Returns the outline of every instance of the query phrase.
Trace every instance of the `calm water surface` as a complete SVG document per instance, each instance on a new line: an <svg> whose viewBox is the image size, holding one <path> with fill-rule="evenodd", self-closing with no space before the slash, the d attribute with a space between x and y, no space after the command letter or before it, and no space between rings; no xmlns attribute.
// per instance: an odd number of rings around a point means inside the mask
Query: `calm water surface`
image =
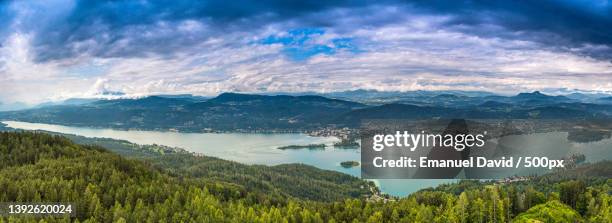
<svg viewBox="0 0 612 223"><path fill-rule="evenodd" d="M360 149L334 149L331 144L339 140L333 137L313 137L303 134L257 134L235 133L186 133L132 130L120 130L101 128L74 127L48 124L7 121L2 121L9 127L28 130L42 130L79 135L87 137L101 137L126 140L138 144L157 144L182 148L207 155L249 164L257 164L274 165L286 163L303 163L325 169L338 171L360 177L360 167L350 168L342 168L339 162L351 160L360 161ZM567 133L559 132L516 136L521 139L506 140L513 145L504 145L519 148L524 148L533 155L555 154L580 153L585 154L588 161L592 162L604 159L612 159L612 138L592 143L574 143L567 140ZM404 196L423 188L436 186L442 183L454 182L456 180L388 180L375 180L383 192L398 196ZM289 145L322 144L329 145L325 150L311 150L307 149L291 150L280 150L276 147Z"/></svg>

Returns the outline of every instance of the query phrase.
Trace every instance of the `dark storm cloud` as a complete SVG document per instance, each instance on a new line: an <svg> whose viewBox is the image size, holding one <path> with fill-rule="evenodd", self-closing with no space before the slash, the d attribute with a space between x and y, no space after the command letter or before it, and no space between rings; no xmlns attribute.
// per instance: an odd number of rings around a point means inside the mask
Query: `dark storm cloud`
<svg viewBox="0 0 612 223"><path fill-rule="evenodd" d="M598 44L608 44L612 43L612 6L605 2L597 3L597 1L563 1L542 0L538 1L471 1L467 2L451 1L440 4L417 4L420 6L431 9L437 13L447 13L458 16L452 23L459 24L476 25L490 23L496 24L515 31L526 31L549 32L567 37L577 42L586 42Z"/></svg>
<svg viewBox="0 0 612 223"><path fill-rule="evenodd" d="M461 29L464 25L466 31L484 36L493 36L498 35L502 37L529 40L540 42L550 46L565 49L576 47L585 47L584 52L593 56L611 58L612 34L612 5L606 1L568 1L550 0L528 1L496 1L477 0L473 1L439 1L431 2L427 1L415 2L416 7L433 13L448 14L455 18L448 23ZM489 25L494 25L502 27L512 32L506 33L493 32L485 27ZM607 50L599 47L588 47L588 45L600 45L607 46Z"/></svg>
<svg viewBox="0 0 612 223"><path fill-rule="evenodd" d="M401 14L412 14L416 13L449 16L450 20L441 27L481 36L534 41L555 49L572 51L600 58L612 59L612 6L605 1L584 3L580 1L555 1L551 0L533 1L331 1L292 1L274 0L252 1L241 0L229 1L195 1L174 0L170 1L77 1L73 8L61 18L49 21L41 21L31 18L35 35L33 41L38 61L43 61L71 57L85 53L102 57L123 57L143 55L151 52L164 55L169 54L212 37L219 37L231 32L257 30L269 24L290 21L293 29L302 26L334 28L345 30L364 27L374 27L396 22L401 18ZM205 29L192 33L181 33L175 29L185 20L194 20L206 25ZM342 15L356 18L377 15L368 19L356 19L350 24L342 23L340 28L334 9L350 10ZM370 9L378 9L372 6L389 6L398 8L399 13L389 14L363 13ZM11 13L2 13L4 7L0 3L0 18Z"/></svg>
<svg viewBox="0 0 612 223"><path fill-rule="evenodd" d="M246 31L260 28L270 23L279 22L298 17L303 15L339 7L358 7L368 5L365 1L292 1L274 0L252 1L243 0L227 1L195 1L174 0L170 1L78 1L73 9L65 18L52 24L45 24L35 37L34 44L38 52L37 61L69 57L85 52L103 57L130 56L145 54L151 51L162 54L170 54L178 48L184 48L202 41L211 36L219 36L236 31ZM182 35L174 29L184 20L193 20L207 25L205 30L187 35ZM156 28L168 28L163 32L156 32ZM70 44L81 42L81 47Z"/></svg>
<svg viewBox="0 0 612 223"><path fill-rule="evenodd" d="M452 18L445 24L447 28L484 37L494 37L532 41L544 44L544 46L560 50L564 50L608 60L612 60L612 5L607 0L595 1L561 0L513 1L476 0L470 1L404 1L406 13L421 13L450 16Z"/></svg>

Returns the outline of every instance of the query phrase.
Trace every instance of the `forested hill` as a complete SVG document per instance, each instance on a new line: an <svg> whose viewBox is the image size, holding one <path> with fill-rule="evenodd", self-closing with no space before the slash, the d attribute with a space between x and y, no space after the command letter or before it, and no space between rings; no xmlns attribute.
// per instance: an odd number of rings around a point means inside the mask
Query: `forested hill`
<svg viewBox="0 0 612 223"><path fill-rule="evenodd" d="M200 132L206 129L223 130L269 130L273 129L294 130L313 128L328 124L338 114L342 114L358 108L366 107L363 104L340 100L331 99L319 96L272 96L226 93L205 101L195 101L178 98L172 98L153 96L137 99L103 100L81 105L61 105L14 112L8 112L0 114L0 118L37 122L82 126L90 126L120 128L160 129L177 129L183 131L193 131Z"/></svg>
<svg viewBox="0 0 612 223"><path fill-rule="evenodd" d="M369 198L347 199L334 202L319 202L293 198L279 199L265 193L253 192L238 184L226 183L213 178L187 174L168 175L164 170L141 161L126 159L95 146L80 146L63 137L37 133L0 133L0 202L33 201L64 202L68 201L76 203L77 218L67 219L44 218L45 222L64 222L70 220L82 222L293 222L510 222L532 222L536 220L544 222L612 222L612 200L611 193L612 181L605 171L600 175L589 176L593 171L598 172L612 168L612 161L580 167L578 174L560 177L563 173L530 180L504 184L474 181L464 181L414 193L408 197L384 203L375 197ZM32 217L11 218L10 222L40 222ZM0 217L0 222L10 220Z"/></svg>
<svg viewBox="0 0 612 223"><path fill-rule="evenodd" d="M347 198L361 198L370 196L378 190L372 182L362 180L356 177L338 172L319 169L312 166L301 164L284 164L275 166L257 165L249 165L189 152L181 148L177 148L160 145L141 145L132 143L128 141L106 138L92 138L69 134L41 131L36 131L65 137L80 145L94 145L103 147L112 152L128 158L141 159L168 174L177 177L192 177L201 178L239 185L252 192L260 192L277 199L285 199L289 197L319 201L335 201Z"/></svg>
<svg viewBox="0 0 612 223"><path fill-rule="evenodd" d="M267 197L282 200L289 198L295 198L319 201L335 201L350 198L360 198L370 196L372 191L376 191L375 186L371 183L349 175L333 171L319 169L311 166L300 164L287 164L275 166L255 165L248 165L201 155L195 155L179 148L173 148L157 145L138 145L127 141L103 138L90 138L74 135L55 133L50 134L66 137L80 144L73 146L89 148L89 145L104 146L104 150L109 150L125 157L143 160L154 168L159 170L163 173L176 177L187 177L200 178L216 182L220 182L237 185L248 191L266 194ZM28 153L41 154L33 157L46 156L46 151L40 151L36 149L27 149ZM81 154L81 149L73 153L61 149L56 151L63 154ZM42 137L41 134L35 134L36 137ZM99 150L103 147L93 147ZM33 148L42 148L37 145ZM12 155L6 158L16 156Z"/></svg>

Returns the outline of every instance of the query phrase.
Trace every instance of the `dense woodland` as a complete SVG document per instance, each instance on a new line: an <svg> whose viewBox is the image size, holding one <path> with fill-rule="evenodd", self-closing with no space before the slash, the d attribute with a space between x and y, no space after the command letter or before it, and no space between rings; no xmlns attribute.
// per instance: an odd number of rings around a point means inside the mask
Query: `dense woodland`
<svg viewBox="0 0 612 223"><path fill-rule="evenodd" d="M371 183L352 176L333 171L323 170L308 165L298 164L286 164L274 166L256 165L248 165L199 154L193 154L180 148L175 148L159 145L140 145L121 140L102 138L91 138L69 134L51 133L66 137L78 144L101 146L124 157L142 160L169 175L177 177L192 177L241 185L248 191L265 193L267 197L285 200L286 197L291 197L319 201L336 201L348 198L362 198L372 195L372 191L376 191L376 187Z"/></svg>
<svg viewBox="0 0 612 223"><path fill-rule="evenodd" d="M134 159L125 158L101 147L77 145L67 138L40 133L28 133L2 132L0 136L0 202L29 201L68 201L76 203L77 218L43 218L47 222L284 222L511 222L531 222L535 220L546 222L612 222L612 178L612 161L580 166L572 170L550 174L527 181L504 184L474 181L463 181L417 192L405 198L386 202L367 199L362 196L351 198L351 194L334 197L312 199L288 188L310 187L296 183L291 179L270 179L270 188L277 188L278 193L272 193L246 182L261 182L247 179L250 175L255 179L270 175L258 174L258 166L237 167L236 174L223 175L223 171L213 168L222 161L215 160L201 163L198 157L185 158L186 154L172 154L152 158ZM298 166L280 166L278 172L299 173L296 177L306 179L313 176L306 171L300 172ZM33 217L4 217L0 222L37 222L41 220ZM238 165L226 167L228 172ZM321 182L332 183L320 177Z"/></svg>

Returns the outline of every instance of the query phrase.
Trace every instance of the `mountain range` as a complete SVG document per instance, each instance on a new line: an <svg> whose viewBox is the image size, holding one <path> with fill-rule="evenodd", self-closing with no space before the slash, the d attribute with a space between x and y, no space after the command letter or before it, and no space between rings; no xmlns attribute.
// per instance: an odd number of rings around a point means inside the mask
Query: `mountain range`
<svg viewBox="0 0 612 223"><path fill-rule="evenodd" d="M362 119L429 119L433 118L514 119L566 119L609 118L612 114L612 101L607 96L596 100L581 100L577 95L567 96L551 96L537 91L529 93L521 93L514 96L503 96L482 92L439 92L435 95L431 92L410 92L405 94L365 91L356 91L326 95L265 95L230 93L224 93L212 98L207 98L190 95L163 95L132 99L98 100L69 100L64 104L44 106L25 110L0 113L0 118L11 120L80 126L107 127L125 129L175 130L189 132L214 131L296 131L329 127L358 127Z"/></svg>

